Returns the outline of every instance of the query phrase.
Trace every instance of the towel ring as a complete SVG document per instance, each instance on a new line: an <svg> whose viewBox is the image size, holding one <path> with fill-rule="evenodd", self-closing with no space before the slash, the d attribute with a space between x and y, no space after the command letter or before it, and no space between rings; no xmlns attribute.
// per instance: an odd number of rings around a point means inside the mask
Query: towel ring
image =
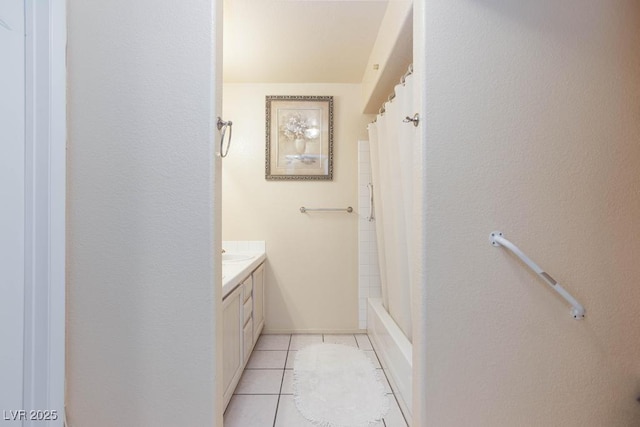
<svg viewBox="0 0 640 427"><path fill-rule="evenodd" d="M217 129L222 132L220 142L220 156L223 158L227 156L230 147L232 135L232 125L233 125L232 121L224 121L219 117L217 117ZM226 150L223 150L224 145L224 141L227 128L229 129L229 136L226 148Z"/></svg>

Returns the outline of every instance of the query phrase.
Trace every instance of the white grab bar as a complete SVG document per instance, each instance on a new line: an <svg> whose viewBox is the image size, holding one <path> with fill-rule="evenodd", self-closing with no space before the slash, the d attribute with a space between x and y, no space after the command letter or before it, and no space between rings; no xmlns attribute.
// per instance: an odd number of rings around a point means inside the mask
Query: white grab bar
<svg viewBox="0 0 640 427"><path fill-rule="evenodd" d="M515 245L504 237L502 232L495 231L490 234L490 241L493 246L504 246L512 252L526 264L547 283L572 306L571 315L577 320L584 318L585 314L585 310L583 306L567 291L554 279L527 256Z"/></svg>
<svg viewBox="0 0 640 427"><path fill-rule="evenodd" d="M350 206L346 207L348 208L312 208L302 207L299 209L301 213L305 213L311 211L315 211L334 212L340 212L345 211L343 212L352 213L354 209Z"/></svg>
<svg viewBox="0 0 640 427"><path fill-rule="evenodd" d="M374 208L373 189L373 185L372 183L368 183L367 188L368 186L369 194L369 199L370 203L369 210L369 214L367 218L366 219L370 222L374 221L375 217L374 216Z"/></svg>

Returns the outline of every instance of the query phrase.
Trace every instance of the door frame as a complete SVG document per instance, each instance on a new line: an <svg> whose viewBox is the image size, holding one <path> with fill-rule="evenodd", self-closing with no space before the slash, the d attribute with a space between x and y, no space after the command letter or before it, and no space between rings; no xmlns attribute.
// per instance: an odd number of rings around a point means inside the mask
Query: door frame
<svg viewBox="0 0 640 427"><path fill-rule="evenodd" d="M0 209L0 342L4 349L0 353L0 398L2 414L0 420L5 421L8 411L23 409L24 331L24 279L25 253L24 249L25 209L25 134L25 79L24 58L25 52L24 29L24 0L11 0L0 3L0 48L5 64L0 69L0 91L3 95L0 99L0 126L2 130L0 165L0 199L3 205ZM14 426L19 422L8 421Z"/></svg>
<svg viewBox="0 0 640 427"><path fill-rule="evenodd" d="M25 0L25 159L25 243L23 409L32 410L56 411L49 421L25 420L23 426L62 426L64 422L65 388L65 331L66 191L66 0Z"/></svg>
<svg viewBox="0 0 640 427"><path fill-rule="evenodd" d="M414 226L420 235L414 247L414 255L411 261L416 279L412 286L413 304L411 308L412 312L413 344L412 348L413 370L412 393L413 425L427 425L428 414L423 400L426 393L426 385L427 323L426 319L427 273L424 266L426 255L426 189L426 166L427 134L425 126L427 101L426 86L426 17L427 11L426 0L413 0L413 57L415 90L414 107L421 120L418 130L417 162L419 166L415 171L414 179L417 184L414 188ZM222 8L223 0L213 0L217 14L214 18L216 30L214 41L216 76L213 93L215 106L215 111L221 111L222 87ZM221 184L219 172L219 163L216 164L215 197L214 239L222 235L220 222L221 214L220 200ZM222 343L220 328L218 328L215 343ZM215 308L219 320L222 309L219 301ZM216 386L217 396L221 396L221 380ZM220 363L218 360L217 378L222 378ZM215 241L217 248L220 241ZM222 398L217 398L217 405ZM220 422L219 417L215 422Z"/></svg>
<svg viewBox="0 0 640 427"><path fill-rule="evenodd" d="M413 226L419 236L415 241L413 251L414 255L411 261L415 280L412 280L412 293L413 297L412 314L413 340L412 351L413 369L412 396L412 412L413 424L417 426L427 425L428 415L425 399L427 387L427 350L428 334L426 314L427 290L428 273L425 268L427 238L426 233L427 210L426 175L427 134L426 129L428 123L427 110L426 77L427 64L426 57L426 23L427 11L426 0L413 0L413 57L415 90L414 99L414 110L419 113L420 120L418 128L418 145L415 150L417 167L414 173L414 221Z"/></svg>

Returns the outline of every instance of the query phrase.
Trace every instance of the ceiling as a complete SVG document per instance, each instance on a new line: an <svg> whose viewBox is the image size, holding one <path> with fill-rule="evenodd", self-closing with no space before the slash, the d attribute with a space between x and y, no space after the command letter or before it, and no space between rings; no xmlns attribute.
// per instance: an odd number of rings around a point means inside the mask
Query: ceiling
<svg viewBox="0 0 640 427"><path fill-rule="evenodd" d="M224 0L224 32L223 81L228 83L360 83L381 22L387 6L387 0Z"/></svg>

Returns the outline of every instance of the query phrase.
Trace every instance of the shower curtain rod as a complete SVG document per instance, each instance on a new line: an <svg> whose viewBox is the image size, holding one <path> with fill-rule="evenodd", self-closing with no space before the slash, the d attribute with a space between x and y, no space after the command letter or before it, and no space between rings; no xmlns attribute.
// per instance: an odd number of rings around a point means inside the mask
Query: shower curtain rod
<svg viewBox="0 0 640 427"><path fill-rule="evenodd" d="M385 113L385 106L387 103L392 101L395 97L396 95L394 90L388 97L386 102L383 103L378 112L379 116ZM413 66L414 65L410 64L407 70L403 75L400 80L400 84L404 85L407 77L411 75L413 72ZM375 123L376 120L372 121Z"/></svg>

